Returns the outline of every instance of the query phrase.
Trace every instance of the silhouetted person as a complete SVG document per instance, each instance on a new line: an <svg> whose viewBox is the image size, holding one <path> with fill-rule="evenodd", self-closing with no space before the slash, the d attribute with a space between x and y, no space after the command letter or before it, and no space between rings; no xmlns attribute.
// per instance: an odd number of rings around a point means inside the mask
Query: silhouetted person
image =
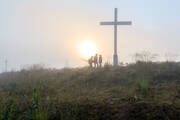
<svg viewBox="0 0 180 120"><path fill-rule="evenodd" d="M102 67L102 55L99 55L99 66Z"/></svg>
<svg viewBox="0 0 180 120"><path fill-rule="evenodd" d="M97 68L98 66L98 57L97 53L94 57L94 67Z"/></svg>
<svg viewBox="0 0 180 120"><path fill-rule="evenodd" d="M88 62L91 68L94 66L92 66L93 62L93 56L90 56L92 57L88 59Z"/></svg>

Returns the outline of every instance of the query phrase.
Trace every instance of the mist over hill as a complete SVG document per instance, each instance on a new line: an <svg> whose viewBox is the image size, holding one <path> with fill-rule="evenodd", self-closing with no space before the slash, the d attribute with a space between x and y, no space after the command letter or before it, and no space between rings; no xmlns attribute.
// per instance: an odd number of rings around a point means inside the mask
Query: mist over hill
<svg viewBox="0 0 180 120"><path fill-rule="evenodd" d="M179 63L173 62L136 62L138 63L125 65L126 66L113 67L107 64L102 68L91 68L87 67L81 68L48 69L36 65L29 68L14 72L8 72L0 74L0 120L8 120L6 119L15 120L60 120L90 120L111 120L109 119L118 120L150 120L159 119L180 120L180 67Z"/></svg>

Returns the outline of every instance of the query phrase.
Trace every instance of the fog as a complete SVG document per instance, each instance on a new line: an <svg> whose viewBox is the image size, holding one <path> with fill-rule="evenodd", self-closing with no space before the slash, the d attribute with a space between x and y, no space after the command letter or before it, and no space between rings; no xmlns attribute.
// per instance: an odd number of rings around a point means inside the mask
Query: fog
<svg viewBox="0 0 180 120"><path fill-rule="evenodd" d="M144 50L159 54L160 55L159 60L163 60L163 56L167 53L179 54L180 49L179 44L180 35L178 31L180 28L180 16L179 9L180 2L177 0L153 0L149 1L139 0L134 1L130 0L87 0L31 0L0 0L0 70L1 72L5 70L5 60L8 59L8 70L17 70L25 66L36 64L43 64L48 67L52 67L61 68L66 66L75 67L79 67L87 64L79 58L83 56L78 52L77 47L83 40L90 40L97 44L98 53L102 54L105 62L107 60L112 61L113 49L113 26L100 26L98 22L105 21L112 21L114 17L114 9L116 6L119 10L118 16L119 16L118 20L131 20L134 24L131 26L118 26L118 50L119 60L125 62L132 61L132 54ZM176 60L180 60L178 56Z"/></svg>

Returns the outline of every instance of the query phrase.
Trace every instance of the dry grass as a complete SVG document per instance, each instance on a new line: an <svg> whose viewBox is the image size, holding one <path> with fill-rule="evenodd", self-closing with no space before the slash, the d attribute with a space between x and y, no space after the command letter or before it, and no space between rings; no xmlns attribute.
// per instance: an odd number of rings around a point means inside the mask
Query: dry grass
<svg viewBox="0 0 180 120"><path fill-rule="evenodd" d="M179 111L180 105L180 68L178 63L148 63L140 62L136 64L130 64L126 66L116 67L116 68L107 65L103 68L93 69L86 67L82 68L66 69L56 70L58 69L46 69L42 67L36 66L26 69L21 70L21 71L4 73L0 74L0 120L12 119L25 120L52 120L56 119L67 120L76 120L84 119L100 120L98 119L108 120L114 117L117 119L132 119L128 117L138 116L134 113L139 113L137 105L145 107L146 106L150 106L148 112L154 109L161 111L161 106L167 105L166 108L174 112L173 114L168 113L169 117L170 117ZM141 111L147 118L146 114L152 114ZM132 110L136 110L132 115ZM121 106L123 109L119 110ZM159 114L153 118L156 118ZM145 104L138 104L143 103Z"/></svg>

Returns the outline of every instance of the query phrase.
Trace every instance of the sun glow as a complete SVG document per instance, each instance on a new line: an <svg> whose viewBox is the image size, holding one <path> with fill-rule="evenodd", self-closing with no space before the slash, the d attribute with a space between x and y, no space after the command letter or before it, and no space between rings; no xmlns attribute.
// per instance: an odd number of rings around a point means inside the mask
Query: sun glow
<svg viewBox="0 0 180 120"><path fill-rule="evenodd" d="M97 51L96 45L92 42L90 41L84 41L80 43L79 47L79 51L82 56L86 58L88 58L92 56L94 56Z"/></svg>

